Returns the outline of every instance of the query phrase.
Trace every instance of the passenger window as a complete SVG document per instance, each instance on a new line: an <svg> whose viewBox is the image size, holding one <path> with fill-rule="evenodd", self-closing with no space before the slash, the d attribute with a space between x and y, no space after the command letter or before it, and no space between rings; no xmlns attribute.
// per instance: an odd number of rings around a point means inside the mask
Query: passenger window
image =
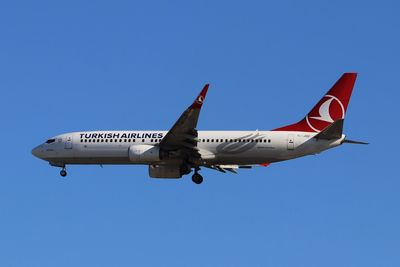
<svg viewBox="0 0 400 267"><path fill-rule="evenodd" d="M145 139L142 139L143 144L145 141Z"/></svg>
<svg viewBox="0 0 400 267"><path fill-rule="evenodd" d="M106 144L108 141L108 139L105 139Z"/></svg>

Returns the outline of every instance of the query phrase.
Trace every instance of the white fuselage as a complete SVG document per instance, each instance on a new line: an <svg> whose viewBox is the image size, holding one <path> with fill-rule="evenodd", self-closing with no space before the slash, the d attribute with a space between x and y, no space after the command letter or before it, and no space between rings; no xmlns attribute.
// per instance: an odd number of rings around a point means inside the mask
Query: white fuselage
<svg viewBox="0 0 400 267"><path fill-rule="evenodd" d="M334 85L320 100L303 119L295 123L268 131L198 131L197 126L201 110L210 84L205 85L193 102L184 111L168 131L92 131L67 133L53 137L32 150L33 155L49 162L51 165L61 167L60 175L64 178L67 174L65 165L72 164L139 164L148 165L149 176L153 178L179 178L194 171L192 181L197 184L202 184L203 178L199 173L202 167L222 172L234 172L239 168L249 168L258 164L265 166L271 163L292 159L308 155L316 154L346 142L343 132L343 124L348 103L353 89L357 73L344 73ZM353 141L347 140L347 143L364 143Z"/></svg>
<svg viewBox="0 0 400 267"><path fill-rule="evenodd" d="M316 154L327 149L341 145L345 137L334 140L322 140L314 138L315 133L286 131L260 131L198 131L197 147L203 162L212 165L223 165L227 164L244 165L271 163L295 158L307 155ZM53 137L49 143L44 143L33 149L33 154L55 166L63 166L67 164L154 164L164 163L168 165L168 159L163 161L144 161L136 162L131 160L128 151L131 146L140 145L157 146L168 131L89 131L87 132L76 132L63 134Z"/></svg>

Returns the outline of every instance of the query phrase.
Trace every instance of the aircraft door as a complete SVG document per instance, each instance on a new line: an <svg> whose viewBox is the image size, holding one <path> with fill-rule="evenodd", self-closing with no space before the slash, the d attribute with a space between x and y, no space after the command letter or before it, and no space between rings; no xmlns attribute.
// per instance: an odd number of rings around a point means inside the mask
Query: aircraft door
<svg viewBox="0 0 400 267"><path fill-rule="evenodd" d="M287 140L287 149L290 150L294 150L295 144L294 136L293 134L289 134Z"/></svg>
<svg viewBox="0 0 400 267"><path fill-rule="evenodd" d="M66 138L65 145L65 149L72 149L72 138L73 137L69 136Z"/></svg>

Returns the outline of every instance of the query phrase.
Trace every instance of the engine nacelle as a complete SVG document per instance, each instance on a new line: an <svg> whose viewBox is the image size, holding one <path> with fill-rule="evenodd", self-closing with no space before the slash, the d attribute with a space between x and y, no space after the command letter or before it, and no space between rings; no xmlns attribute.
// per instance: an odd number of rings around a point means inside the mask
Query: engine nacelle
<svg viewBox="0 0 400 267"><path fill-rule="evenodd" d="M181 178L183 173L182 174L182 169L180 165L149 165L149 176L153 178Z"/></svg>
<svg viewBox="0 0 400 267"><path fill-rule="evenodd" d="M129 158L131 162L140 163L150 163L155 162L160 160L160 151L158 146L146 145L133 145L129 147L128 155L129 153Z"/></svg>

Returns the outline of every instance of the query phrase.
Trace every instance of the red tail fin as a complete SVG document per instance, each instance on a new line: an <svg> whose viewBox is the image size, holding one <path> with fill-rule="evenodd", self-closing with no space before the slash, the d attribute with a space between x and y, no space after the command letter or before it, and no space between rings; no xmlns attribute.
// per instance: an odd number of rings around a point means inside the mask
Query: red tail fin
<svg viewBox="0 0 400 267"><path fill-rule="evenodd" d="M333 123L339 119L344 119L348 104L350 99L357 75L356 73L344 73L342 76L327 93L302 120L294 124L275 129L274 131L292 131L315 132L320 132Z"/></svg>

